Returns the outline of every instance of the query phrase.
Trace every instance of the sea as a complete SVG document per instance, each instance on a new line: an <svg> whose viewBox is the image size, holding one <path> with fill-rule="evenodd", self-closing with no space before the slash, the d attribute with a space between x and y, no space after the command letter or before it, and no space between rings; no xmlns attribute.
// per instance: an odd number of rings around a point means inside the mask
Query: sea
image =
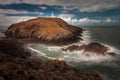
<svg viewBox="0 0 120 80"><path fill-rule="evenodd" d="M101 27L80 27L82 28L86 31L83 32L83 37L81 37L85 40L79 42L64 46L50 46L42 44L36 44L34 43L30 44L26 44L24 47L29 50L33 53L33 57L39 58L43 57L49 59L54 59L63 60L69 65L82 70L89 73L94 72L98 73L102 78L104 80L120 80L120 27L103 27L99 26ZM98 42L108 47L110 52L114 52L118 55L114 56L112 56L106 55L107 56L99 55L95 55L89 56L89 57L82 54L83 52L83 50L79 51L72 51L74 52L67 51L65 52L61 50L61 48L65 48L71 45L77 45L88 44L92 42ZM0 38L1 37L4 37L4 33L0 33ZM0 32L1 32L6 29L0 29Z"/></svg>

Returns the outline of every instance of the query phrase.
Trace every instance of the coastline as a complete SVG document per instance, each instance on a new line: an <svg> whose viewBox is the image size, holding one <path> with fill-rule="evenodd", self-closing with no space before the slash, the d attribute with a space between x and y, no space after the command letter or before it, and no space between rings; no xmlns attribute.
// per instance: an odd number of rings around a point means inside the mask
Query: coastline
<svg viewBox="0 0 120 80"><path fill-rule="evenodd" d="M57 60L46 60L44 61L40 59L35 58L31 58L30 56L31 53L20 49L23 49L23 45L21 45L21 42L6 40L0 40L1 44L0 45L1 49L0 52L0 58L1 62L0 64L2 68L3 69L0 69L2 75L1 78L5 79L14 80L18 80L20 79L27 80L31 79L36 80L41 80L39 79L46 80L52 80L54 79L59 80L63 79L64 80L69 80L67 79L73 80L77 80L81 79L86 80L101 80L100 76L96 73L87 73L75 68L68 65L63 61ZM11 53L9 53L9 48L11 51ZM7 69L7 73L5 72ZM3 42L3 46L2 44ZM26 56L25 54L26 52ZM10 67L7 67L8 66Z"/></svg>

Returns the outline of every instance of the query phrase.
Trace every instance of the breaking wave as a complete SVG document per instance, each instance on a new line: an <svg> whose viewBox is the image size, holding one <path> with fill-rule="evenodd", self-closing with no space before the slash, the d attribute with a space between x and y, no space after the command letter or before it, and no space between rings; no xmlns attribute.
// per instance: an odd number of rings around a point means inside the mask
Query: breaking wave
<svg viewBox="0 0 120 80"><path fill-rule="evenodd" d="M85 31L83 34L83 37L82 37L84 41L75 43L65 46L60 47L58 46L49 46L41 44L28 44L27 48L31 51L37 53L36 57L41 56L48 58L49 59L54 59L65 60L65 61L70 63L70 62L74 63L78 63L85 62L86 64L93 63L108 62L112 61L116 59L117 58L109 55L103 56L105 55L100 55L92 54L92 55L88 57L88 56L83 55L83 50L70 52L71 51L67 51L65 52L60 49L63 48L67 47L71 45L76 45L80 44L78 45L86 44L90 43L92 41L90 36L90 32L89 31ZM103 44L109 48L109 51L107 52L111 52L111 51L116 53L119 54L119 51L117 49L106 44Z"/></svg>

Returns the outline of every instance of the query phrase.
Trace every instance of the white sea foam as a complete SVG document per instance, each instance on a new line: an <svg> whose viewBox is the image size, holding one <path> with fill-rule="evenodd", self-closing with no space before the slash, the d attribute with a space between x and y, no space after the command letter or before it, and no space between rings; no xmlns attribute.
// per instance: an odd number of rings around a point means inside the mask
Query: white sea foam
<svg viewBox="0 0 120 80"><path fill-rule="evenodd" d="M113 80L109 78L111 77L108 77L106 74L100 73L99 74L102 78L104 80Z"/></svg>
<svg viewBox="0 0 120 80"><path fill-rule="evenodd" d="M78 46L85 44L87 44L91 42L90 32L89 31L85 31L82 33L82 37L80 37L84 40L82 42L81 40L75 43L74 43L67 45L60 47L62 46L48 46L48 50L51 51L53 51L62 50L60 49L64 47L65 48L69 46L76 45L80 45Z"/></svg>
<svg viewBox="0 0 120 80"><path fill-rule="evenodd" d="M78 63L83 62L90 63L88 62L95 63L105 62L108 61L106 62L111 61L115 58L114 57L107 55L106 56L102 55L97 55L92 53L90 56L87 56L83 55L83 50L79 51L77 51L71 52L67 51L69 52L64 52L64 56L63 59L67 61L68 60L69 61L73 61L71 62Z"/></svg>
<svg viewBox="0 0 120 80"><path fill-rule="evenodd" d="M28 45L24 45L28 47L25 48L32 53L32 57L38 58L43 56L44 57L48 58L49 59L55 59L57 58L53 58L45 55L47 54L43 53L39 50L33 48L30 46L35 44L26 44Z"/></svg>
<svg viewBox="0 0 120 80"><path fill-rule="evenodd" d="M83 39L82 43L87 44L91 42L91 33L88 31L84 31L82 34L82 39Z"/></svg>
<svg viewBox="0 0 120 80"><path fill-rule="evenodd" d="M104 45L107 47L108 47L108 51L106 52L114 52L119 55L120 55L120 51L116 48L107 44L101 43Z"/></svg>
<svg viewBox="0 0 120 80"><path fill-rule="evenodd" d="M57 51L61 49L63 47L55 46L48 46L48 50L51 51Z"/></svg>
<svg viewBox="0 0 120 80"><path fill-rule="evenodd" d="M67 62L79 63L84 62L87 64L97 63L98 64L102 62L107 62L107 63L112 61L115 60L115 57L114 57L107 55L106 56L102 55L97 55L92 53L92 55L91 56L87 56L83 55L83 50L79 51L75 51L71 52L69 51L63 52L65 51L61 52L62 58L61 56L56 58L55 59L55 55L54 57L47 56L46 53L44 53L31 47L31 46L30 44L28 48L32 51L38 53L37 55L34 55L38 57L39 56L43 56L49 59L54 59L65 60ZM49 46L48 49L49 51Z"/></svg>

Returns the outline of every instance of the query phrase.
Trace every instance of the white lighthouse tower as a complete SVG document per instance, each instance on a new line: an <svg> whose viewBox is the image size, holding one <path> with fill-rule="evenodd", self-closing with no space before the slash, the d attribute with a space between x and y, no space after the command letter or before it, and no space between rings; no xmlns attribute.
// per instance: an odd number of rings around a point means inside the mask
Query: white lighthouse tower
<svg viewBox="0 0 120 80"><path fill-rule="evenodd" d="M51 17L56 17L54 14L53 10L51 13Z"/></svg>

